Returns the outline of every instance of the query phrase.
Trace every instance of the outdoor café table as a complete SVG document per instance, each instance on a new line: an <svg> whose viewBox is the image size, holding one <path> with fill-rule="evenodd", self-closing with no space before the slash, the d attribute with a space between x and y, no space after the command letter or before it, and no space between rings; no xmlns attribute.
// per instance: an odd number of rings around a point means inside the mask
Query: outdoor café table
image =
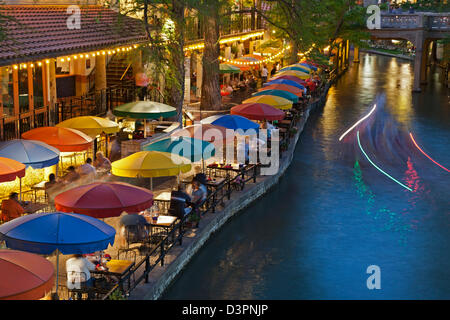
<svg viewBox="0 0 450 320"><path fill-rule="evenodd" d="M27 214L31 214L43 209L47 207L47 205L46 204L38 203L34 203L30 202L23 206L24 210Z"/></svg>
<svg viewBox="0 0 450 320"><path fill-rule="evenodd" d="M34 201L37 202L37 193L40 191L44 191L45 193L45 186L46 182L45 180L41 182L32 186L31 189L34 193Z"/></svg>
<svg viewBox="0 0 450 320"><path fill-rule="evenodd" d="M97 270L91 271L91 274L103 275L108 276L113 276L117 278L120 284L122 290L123 290L123 286L121 282L121 279L125 277L130 271L135 264L134 262L126 260L117 260L113 259L106 263L106 268L107 266L108 270ZM128 277L128 284L130 288L130 285L131 277Z"/></svg>
<svg viewBox="0 0 450 320"><path fill-rule="evenodd" d="M177 217L173 216L162 215L158 215L156 222L151 218L147 220L150 222L151 230L151 235L153 235L153 229L156 228L162 228L168 234L175 224L177 219ZM172 238L175 235L173 234Z"/></svg>
<svg viewBox="0 0 450 320"><path fill-rule="evenodd" d="M216 194L213 195L213 200L215 204L217 196L217 190L220 189L221 191L221 202L223 205L223 197L225 190L225 188L223 187L226 181L226 179L224 178L214 178L210 180L209 179L206 183L206 185L208 188L215 189L210 191L212 192L216 192Z"/></svg>

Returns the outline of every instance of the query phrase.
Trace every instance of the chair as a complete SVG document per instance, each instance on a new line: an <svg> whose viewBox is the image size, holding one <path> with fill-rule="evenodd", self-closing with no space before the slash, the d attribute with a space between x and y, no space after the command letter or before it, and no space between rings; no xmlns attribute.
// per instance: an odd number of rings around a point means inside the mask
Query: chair
<svg viewBox="0 0 450 320"><path fill-rule="evenodd" d="M69 271L67 274L67 285L69 296L73 299L82 300L82 294L87 294L87 299L92 299L94 291L94 286L87 286L83 285L83 281L82 280L87 278L87 274L83 272L73 271Z"/></svg>

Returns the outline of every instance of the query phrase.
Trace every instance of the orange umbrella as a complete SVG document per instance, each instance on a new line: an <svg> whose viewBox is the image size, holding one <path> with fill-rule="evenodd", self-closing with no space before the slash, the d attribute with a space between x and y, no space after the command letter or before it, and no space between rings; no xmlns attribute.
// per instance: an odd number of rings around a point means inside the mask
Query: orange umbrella
<svg viewBox="0 0 450 320"><path fill-rule="evenodd" d="M43 297L52 290L54 283L54 269L52 263L39 255L21 251L2 249L0 253L0 300L35 300Z"/></svg>
<svg viewBox="0 0 450 320"><path fill-rule="evenodd" d="M263 87L257 91L276 90L280 90L287 91L296 95L300 97L302 97L303 93L303 91L299 88L292 86L284 84L275 84L264 87Z"/></svg>
<svg viewBox="0 0 450 320"><path fill-rule="evenodd" d="M83 151L89 149L92 145L93 139L87 135L80 131L73 129L61 127L40 127L29 131L22 134L22 139L32 140L36 140L44 142L58 149L62 152L70 152Z"/></svg>
<svg viewBox="0 0 450 320"><path fill-rule="evenodd" d="M15 180L17 176L18 177L21 178L25 176L25 170L26 166L18 161L14 160L8 158L0 157L0 182L4 182L11 181Z"/></svg>

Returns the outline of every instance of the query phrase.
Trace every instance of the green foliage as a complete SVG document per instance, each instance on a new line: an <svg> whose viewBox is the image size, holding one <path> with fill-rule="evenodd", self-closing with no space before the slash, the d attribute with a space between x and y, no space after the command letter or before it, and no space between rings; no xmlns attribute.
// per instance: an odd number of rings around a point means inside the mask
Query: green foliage
<svg viewBox="0 0 450 320"><path fill-rule="evenodd" d="M113 291L109 297L109 300L127 300L127 299L122 293L119 289L117 289Z"/></svg>
<svg viewBox="0 0 450 320"><path fill-rule="evenodd" d="M322 54L320 49L335 43L337 39L349 40L356 45L364 46L361 40L369 39L369 35L365 30L365 8L357 5L355 0L299 0L293 1L277 0L273 2L273 8L268 14L261 13L273 27L275 31L274 36L283 39L287 39L292 45L294 49L293 51L306 52L314 45L314 49L308 53L308 58L320 58Z"/></svg>

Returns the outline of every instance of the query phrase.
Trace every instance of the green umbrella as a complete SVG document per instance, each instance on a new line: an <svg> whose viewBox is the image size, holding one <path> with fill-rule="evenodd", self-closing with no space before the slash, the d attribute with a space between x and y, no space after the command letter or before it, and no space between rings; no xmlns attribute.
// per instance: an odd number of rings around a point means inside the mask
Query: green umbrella
<svg viewBox="0 0 450 320"><path fill-rule="evenodd" d="M117 107L113 110L113 114L118 117L121 117L137 119L151 119L166 118L174 116L178 113L175 108L162 103L150 101L137 101L135 102L128 103Z"/></svg>
<svg viewBox="0 0 450 320"><path fill-rule="evenodd" d="M215 155L215 148L213 144L206 141L191 138L187 137L170 137L152 143L142 148L145 151L156 151L172 153L176 154L183 157L188 158L192 162L197 162L201 160L205 160Z"/></svg>
<svg viewBox="0 0 450 320"><path fill-rule="evenodd" d="M241 72L240 68L232 65L230 64L223 63L219 65L220 69L220 73L222 74L229 73L236 73L236 74Z"/></svg>

